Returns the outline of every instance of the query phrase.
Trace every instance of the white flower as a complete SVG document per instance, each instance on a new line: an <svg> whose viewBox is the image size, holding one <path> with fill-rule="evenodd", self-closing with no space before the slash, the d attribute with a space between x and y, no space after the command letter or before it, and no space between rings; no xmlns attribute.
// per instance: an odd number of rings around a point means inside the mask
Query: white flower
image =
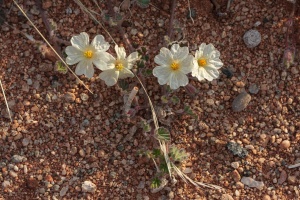
<svg viewBox="0 0 300 200"><path fill-rule="evenodd" d="M89 78L93 77L94 73L93 63L96 67L98 67L99 68L106 65L105 61L105 57L107 57L108 52L106 52L109 48L109 43L105 41L104 37L101 35L96 35L91 44L89 44L89 37L87 33L83 32L79 34L81 35L74 36L71 38L71 42L72 46L68 46L66 49L66 54L68 55L66 59L66 63L70 65L72 65L78 63L76 67L75 72L78 76L83 74L87 77Z"/></svg>
<svg viewBox="0 0 300 200"><path fill-rule="evenodd" d="M192 69L192 62L193 58L189 53L188 47L181 47L177 44L173 44L171 48L171 51L165 47L161 48L160 53L159 55L155 56L154 60L156 64L160 65L156 67L153 70L153 75L158 78L158 81L160 85L162 85L166 84L170 86L170 88L174 90L179 88L181 86L186 86L188 83L188 78L186 74L190 73Z"/></svg>
<svg viewBox="0 0 300 200"><path fill-rule="evenodd" d="M136 52L131 53L126 59L126 53L124 47L119 47L116 44L115 49L118 58L114 58L112 55L108 54L107 58L106 56L106 61L107 65L103 66L97 67L103 71L99 76L100 78L101 79L105 81L106 85L111 86L115 85L116 84L118 79L123 79L129 77L134 77L134 75L130 70L138 59L138 53Z"/></svg>
<svg viewBox="0 0 300 200"><path fill-rule="evenodd" d="M192 70L192 76L197 77L199 81L206 79L210 81L219 77L219 73L218 69L220 69L223 65L223 64L219 58L220 54L220 52L211 44L206 45L205 43L202 43L199 48L200 49L196 51L194 61L193 59L193 64L194 66Z"/></svg>

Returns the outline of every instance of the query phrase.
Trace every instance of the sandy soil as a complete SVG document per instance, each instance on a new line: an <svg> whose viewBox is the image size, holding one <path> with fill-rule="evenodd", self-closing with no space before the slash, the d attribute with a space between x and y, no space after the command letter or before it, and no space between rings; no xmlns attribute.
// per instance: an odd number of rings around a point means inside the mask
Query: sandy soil
<svg viewBox="0 0 300 200"><path fill-rule="evenodd" d="M152 161L138 153L158 146L154 139L144 135L139 125L141 119L151 119L150 109L146 107L138 112L135 118L129 120L123 116L124 103L122 91L118 86L108 87L98 77L100 70L96 69L94 77L90 79L80 76L82 80L93 93L89 93L70 72L63 74L54 70L55 63L51 60L44 58L36 46L21 33L32 35L35 40L42 41L42 39L14 4L9 0L0 1L1 15L5 17L5 23L1 24L0 45L0 76L12 115L13 122L10 122L2 94L0 94L0 199L10 200L15 199L137 199L145 200L166 199L207 199L238 200L257 199L296 200L300 198L300 167L292 168L287 167L300 162L300 96L298 50L294 64L288 68L283 65L283 53L286 47L287 23L292 12L293 5L285 0L249 0L233 1L227 16L217 17L213 6L209 0L190 0L191 8L195 11L194 22L188 17L188 5L186 0L178 0L175 11L174 26L174 37L184 45L189 45L192 54L202 42L211 43L220 51L224 67L220 77L212 82L190 80L191 84L198 89L199 93L192 97L182 88L171 94L180 98L180 103L165 106L160 99L165 92L154 76L144 76L145 86L155 106L167 110L176 111L189 104L197 119L187 114L164 116L159 117L160 125L167 127L171 131L172 143L186 150L190 155L189 159L182 164L182 170L189 169L188 176L195 180L220 186L222 190L198 189L190 184L185 183L177 176L177 185L168 184L161 192L151 193L150 183L155 173L155 167ZM153 69L155 65L153 58L164 44L164 37L169 31L170 13L172 1L152 0L152 5L144 9L140 8L134 3L128 9L122 10L125 19L122 25L134 48L146 47L150 59L146 64L147 69ZM72 1L44 0L43 5L50 18L58 25L54 36L69 43L72 36L84 31L92 38L97 34L101 34L113 45L107 33ZM41 12L33 0L19 0L18 2L45 36L50 36L41 17ZM261 35L261 43L256 47L248 49L243 40L243 36L249 29L257 29ZM246 91L252 98L243 111L233 112L232 103L242 91ZM235 155L226 147L229 141L239 144L249 154L243 158ZM299 2L296 7L294 21L294 45L299 50ZM105 27L119 45L123 45L129 50L117 28L104 23ZM82 191L83 181L90 181L98 187L94 193ZM99 9L92 1L84 0L81 2L90 9L100 13ZM245 177L249 177L263 185L251 187L244 182ZM140 88L138 95L140 105L148 105L144 93ZM226 11L227 0L215 0L220 4L222 13ZM128 79L129 88L140 87L137 81ZM101 10L106 10L105 1L98 1ZM63 51L67 45L59 42L58 48ZM96 15L99 21L103 22L102 18ZM115 6L120 5L120 1L116 1Z"/></svg>

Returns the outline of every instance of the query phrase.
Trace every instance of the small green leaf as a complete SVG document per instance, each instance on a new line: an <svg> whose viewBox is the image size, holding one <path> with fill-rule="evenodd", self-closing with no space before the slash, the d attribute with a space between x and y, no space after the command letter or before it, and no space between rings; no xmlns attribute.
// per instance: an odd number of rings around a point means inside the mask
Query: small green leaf
<svg viewBox="0 0 300 200"><path fill-rule="evenodd" d="M175 104L176 104L180 103L180 99L176 96L172 96L171 99L172 103Z"/></svg>
<svg viewBox="0 0 300 200"><path fill-rule="evenodd" d="M170 141L170 134L169 130L163 127L159 127L159 129L157 131L157 138L160 140L166 141Z"/></svg>
<svg viewBox="0 0 300 200"><path fill-rule="evenodd" d="M62 62L58 61L55 63L55 71L60 72L58 73L66 74L68 70L67 68Z"/></svg>
<svg viewBox="0 0 300 200"><path fill-rule="evenodd" d="M143 62L142 60L137 63L138 68L144 68L145 64L144 65L144 60Z"/></svg>
<svg viewBox="0 0 300 200"><path fill-rule="evenodd" d="M151 128L150 124L149 124L144 120L140 123L142 123L143 132L150 132Z"/></svg>
<svg viewBox="0 0 300 200"><path fill-rule="evenodd" d="M145 47L141 47L143 53L145 54L147 51Z"/></svg>
<svg viewBox="0 0 300 200"><path fill-rule="evenodd" d="M148 76L152 75L152 70L150 69L146 69L146 71L144 72L146 76Z"/></svg>
<svg viewBox="0 0 300 200"><path fill-rule="evenodd" d="M145 61L149 61L149 56L147 55L144 56Z"/></svg>
<svg viewBox="0 0 300 200"><path fill-rule="evenodd" d="M156 177L156 178L153 179L150 186L152 189L160 187L161 183L161 180L160 179Z"/></svg>
<svg viewBox="0 0 300 200"><path fill-rule="evenodd" d="M167 104L169 101L167 97L168 96L163 95L162 97L161 95L161 100L163 104Z"/></svg>
<svg viewBox="0 0 300 200"><path fill-rule="evenodd" d="M160 149L153 149L152 154L153 156L157 158L157 157L161 156L161 152Z"/></svg>
<svg viewBox="0 0 300 200"><path fill-rule="evenodd" d="M189 115L190 115L195 118L197 119L197 115L193 113L192 108L191 110L190 106L186 105L184 107L184 112Z"/></svg>
<svg viewBox="0 0 300 200"><path fill-rule="evenodd" d="M160 164L159 168L162 172L167 173L169 173L168 167L166 162L164 162Z"/></svg>

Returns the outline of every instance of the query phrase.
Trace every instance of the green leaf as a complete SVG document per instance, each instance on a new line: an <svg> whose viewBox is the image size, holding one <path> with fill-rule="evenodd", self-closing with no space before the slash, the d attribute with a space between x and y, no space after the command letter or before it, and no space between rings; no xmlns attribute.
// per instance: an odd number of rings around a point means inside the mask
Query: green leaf
<svg viewBox="0 0 300 200"><path fill-rule="evenodd" d="M145 64L144 65L144 61L139 61L137 64L138 68L144 68Z"/></svg>
<svg viewBox="0 0 300 200"><path fill-rule="evenodd" d="M159 149L153 149L152 154L153 156L157 158L157 157L161 156L161 150Z"/></svg>
<svg viewBox="0 0 300 200"><path fill-rule="evenodd" d="M170 141L170 134L169 130L163 127L159 127L157 131L157 137L159 140L166 141Z"/></svg>
<svg viewBox="0 0 300 200"><path fill-rule="evenodd" d="M169 173L168 167L166 162L162 162L164 163L161 163L159 167L161 171L165 173Z"/></svg>
<svg viewBox="0 0 300 200"><path fill-rule="evenodd" d="M189 115L190 115L195 118L197 119L197 115L193 113L192 108L191 110L190 106L186 105L184 107L184 112Z"/></svg>
<svg viewBox="0 0 300 200"><path fill-rule="evenodd" d="M188 156L185 150L183 149L178 149L175 145L171 145L173 146L170 146L169 152L169 156L171 160L175 163L177 162L181 163L181 162L186 160L188 157Z"/></svg>
<svg viewBox="0 0 300 200"><path fill-rule="evenodd" d="M180 103L180 99L176 96L172 96L171 99L172 103L175 104L176 104Z"/></svg>
<svg viewBox="0 0 300 200"><path fill-rule="evenodd" d="M145 61L149 61L149 56L147 55L144 56Z"/></svg>
<svg viewBox="0 0 300 200"><path fill-rule="evenodd" d="M145 47L141 47L142 52L145 54L147 51Z"/></svg>
<svg viewBox="0 0 300 200"><path fill-rule="evenodd" d="M147 76L153 75L152 74L152 70L150 69L145 69L147 70L143 73Z"/></svg>
<svg viewBox="0 0 300 200"><path fill-rule="evenodd" d="M148 123L144 120L140 123L142 123L143 132L150 132L151 128L150 124Z"/></svg>
<svg viewBox="0 0 300 200"><path fill-rule="evenodd" d="M162 95L164 96L161 96L161 100L163 104L167 104L169 101L167 96L166 95Z"/></svg>
<svg viewBox="0 0 300 200"><path fill-rule="evenodd" d="M156 177L156 178L153 179L150 186L152 189L160 187L161 183L161 180L160 179Z"/></svg>
<svg viewBox="0 0 300 200"><path fill-rule="evenodd" d="M60 61L57 61L55 64L55 71L60 72L58 73L66 74L68 70L66 66Z"/></svg>

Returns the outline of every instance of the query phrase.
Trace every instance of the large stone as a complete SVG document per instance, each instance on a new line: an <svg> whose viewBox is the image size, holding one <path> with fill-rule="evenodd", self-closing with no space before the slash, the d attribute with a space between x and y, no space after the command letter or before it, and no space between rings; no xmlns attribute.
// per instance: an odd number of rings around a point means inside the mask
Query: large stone
<svg viewBox="0 0 300 200"><path fill-rule="evenodd" d="M244 34L243 38L244 42L248 48L253 48L259 45L261 41L261 34L256 30L252 29L248 31Z"/></svg>
<svg viewBox="0 0 300 200"><path fill-rule="evenodd" d="M232 107L233 111L238 112L239 112L245 109L248 105L251 100L251 95L249 94L245 91L244 91L240 93L234 100L232 104Z"/></svg>
<svg viewBox="0 0 300 200"><path fill-rule="evenodd" d="M82 185L82 191L85 192L94 193L96 190L97 189L95 184L90 181L84 181L84 183Z"/></svg>
<svg viewBox="0 0 300 200"><path fill-rule="evenodd" d="M264 183L260 181L257 181L249 177L243 177L241 180L241 182L249 187L253 187L259 189L259 190L263 189L264 185Z"/></svg>

